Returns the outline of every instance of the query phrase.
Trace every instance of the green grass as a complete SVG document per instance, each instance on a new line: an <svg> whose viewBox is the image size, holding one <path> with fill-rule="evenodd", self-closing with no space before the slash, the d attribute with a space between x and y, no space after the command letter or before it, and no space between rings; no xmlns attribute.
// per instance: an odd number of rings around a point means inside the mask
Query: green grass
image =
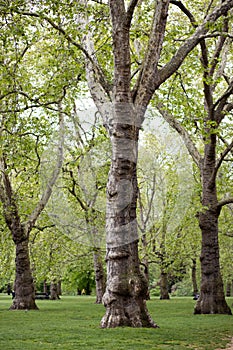
<svg viewBox="0 0 233 350"><path fill-rule="evenodd" d="M154 298L148 302L148 307L154 319L159 325L160 329L135 329L131 328L101 329L99 325L100 320L104 313L104 306L94 304L95 298L83 296L77 297L62 297L61 301L38 300L39 311L8 311L12 298L0 293L0 349L16 350L45 350L52 349L71 350L75 349L86 350L145 350L149 349L160 350L182 350L186 349L207 350L212 350L225 347L233 335L233 316L223 315L193 315L194 301L190 298L174 298L169 301L162 301ZM233 298L228 298L229 305L232 305Z"/></svg>

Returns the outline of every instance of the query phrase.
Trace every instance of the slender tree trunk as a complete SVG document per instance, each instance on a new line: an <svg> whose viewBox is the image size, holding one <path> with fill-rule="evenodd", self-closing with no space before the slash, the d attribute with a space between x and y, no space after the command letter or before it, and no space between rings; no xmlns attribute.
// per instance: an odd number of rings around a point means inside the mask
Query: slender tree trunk
<svg viewBox="0 0 233 350"><path fill-rule="evenodd" d="M34 309L38 309L35 302L35 292L33 280L31 271L30 266L29 254L28 245L28 240L26 239L16 243L16 256L15 260L16 266L16 273L14 286L15 298L13 299L13 303L10 309L13 310L27 309L29 310Z"/></svg>
<svg viewBox="0 0 233 350"><path fill-rule="evenodd" d="M43 282L43 293L47 293L47 284L45 279Z"/></svg>
<svg viewBox="0 0 233 350"><path fill-rule="evenodd" d="M101 251L100 248L96 248L94 251L93 255L94 265L95 276L96 288L96 302L97 304L101 304L105 289L105 277L104 272L101 255Z"/></svg>
<svg viewBox="0 0 233 350"><path fill-rule="evenodd" d="M170 299L168 287L168 277L167 273L162 270L161 272L160 279L160 299L162 300L166 300Z"/></svg>
<svg viewBox="0 0 233 350"><path fill-rule="evenodd" d="M50 287L50 299L52 300L56 300L60 299L58 292L58 286L56 282L57 281L52 281Z"/></svg>
<svg viewBox="0 0 233 350"><path fill-rule="evenodd" d="M205 146L204 163L201 170L202 180L202 201L203 209L201 213L199 213L199 223L202 233L202 247L200 260L201 262L201 280L200 295L194 310L194 314L231 314L231 309L227 304L225 299L223 283L220 270L218 232L218 223L219 211L217 206L216 181L214 176L215 164L216 135L211 135L209 142Z"/></svg>
<svg viewBox="0 0 233 350"><path fill-rule="evenodd" d="M197 277L196 274L196 258L193 258L192 261L192 278L193 292L193 296L196 297L198 293Z"/></svg>
<svg viewBox="0 0 233 350"><path fill-rule="evenodd" d="M149 269L148 254L147 249L148 251L148 244L147 239L145 234L142 235L142 240L143 254L144 256L141 262L144 268L144 274L147 281L148 286L148 290L146 299L149 300L150 300L149 280Z"/></svg>

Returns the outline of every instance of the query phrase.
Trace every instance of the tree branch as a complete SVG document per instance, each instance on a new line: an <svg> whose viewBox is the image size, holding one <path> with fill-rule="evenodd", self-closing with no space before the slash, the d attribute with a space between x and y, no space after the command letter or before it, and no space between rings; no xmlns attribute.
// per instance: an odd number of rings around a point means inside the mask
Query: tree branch
<svg viewBox="0 0 233 350"><path fill-rule="evenodd" d="M219 124L224 117L225 115L225 113L222 113L225 106L228 98L233 94L233 79L232 79L228 87L221 97L214 103L214 108L216 108L215 113L216 116L216 120Z"/></svg>
<svg viewBox="0 0 233 350"><path fill-rule="evenodd" d="M138 1L140 0L131 0L127 9L126 16L126 22L127 26L130 26L131 22L134 12L135 9L138 4Z"/></svg>
<svg viewBox="0 0 233 350"><path fill-rule="evenodd" d="M218 202L217 206L220 211L222 207L229 204L233 203L233 197L228 197L230 198L226 198Z"/></svg>
<svg viewBox="0 0 233 350"><path fill-rule="evenodd" d="M232 141L221 154L221 155L217 161L215 167L214 171L210 179L210 183L214 181L217 175L217 173L221 165L228 153L232 151L233 147L233 141Z"/></svg>
<svg viewBox="0 0 233 350"><path fill-rule="evenodd" d="M182 138L189 153L194 161L197 165L200 170L201 168L202 160L201 156L196 147L185 128L166 110L162 103L156 104L159 111L163 117L173 129L177 131Z"/></svg>
<svg viewBox="0 0 233 350"><path fill-rule="evenodd" d="M158 87L176 71L180 66L188 54L199 42L209 31L209 25L213 23L220 17L227 14L228 11L233 8L233 0L227 0L222 2L220 6L216 7L211 14L206 17L202 24L197 27L195 33L191 35L177 51L170 61L158 72L158 79L156 83L156 88Z"/></svg>
<svg viewBox="0 0 233 350"><path fill-rule="evenodd" d="M147 50L138 79L133 89L133 94L136 105L141 106L147 106L154 92L157 85L157 69L159 60L161 54L168 14L169 0L165 1L156 1L152 25Z"/></svg>
<svg viewBox="0 0 233 350"><path fill-rule="evenodd" d="M82 51L85 56L91 63L95 72L97 78L100 83L106 92L109 93L109 84L106 82L104 74L101 69L99 65L97 65L95 61L89 53L85 48L85 47L73 39L70 35L66 33L65 29L61 26L55 23L52 19L45 15L34 12L26 11L19 11L14 9L14 12L25 16L29 16L39 18L46 21L47 22L55 29L64 36L67 41L81 51Z"/></svg>
<svg viewBox="0 0 233 350"><path fill-rule="evenodd" d="M29 234L31 230L34 226L36 221L41 213L45 207L52 193L52 189L59 175L62 166L63 160L64 135L64 118L61 103L61 101L58 105L59 115L60 137L57 150L57 160L56 165L50 178L43 194L42 195L40 200L36 207L29 217L26 223L24 223L26 233Z"/></svg>
<svg viewBox="0 0 233 350"><path fill-rule="evenodd" d="M182 2L182 1L171 0L170 3L175 5L179 7L184 14L189 18L192 25L196 28L198 26L194 16L193 15L185 6Z"/></svg>

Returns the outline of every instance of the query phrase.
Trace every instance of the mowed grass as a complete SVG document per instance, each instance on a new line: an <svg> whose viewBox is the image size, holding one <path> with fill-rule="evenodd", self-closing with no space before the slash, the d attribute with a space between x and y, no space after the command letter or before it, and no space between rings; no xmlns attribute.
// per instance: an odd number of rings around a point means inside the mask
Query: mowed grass
<svg viewBox="0 0 233 350"><path fill-rule="evenodd" d="M105 310L102 305L96 305L94 297L79 296L75 297L63 296L60 301L40 300L36 301L40 311L8 311L12 298L0 293L0 349L15 350L42 350L54 349L69 350L74 349L87 350L144 350L148 349L165 350L181 350L185 349L212 350L225 347L233 335L233 316L223 315L193 315L194 301L190 298L173 298L168 301L161 301L157 298L148 301L148 307L153 318L161 327L157 329L136 329L130 328L100 329L99 324ZM229 305L233 304L233 298L227 298Z"/></svg>

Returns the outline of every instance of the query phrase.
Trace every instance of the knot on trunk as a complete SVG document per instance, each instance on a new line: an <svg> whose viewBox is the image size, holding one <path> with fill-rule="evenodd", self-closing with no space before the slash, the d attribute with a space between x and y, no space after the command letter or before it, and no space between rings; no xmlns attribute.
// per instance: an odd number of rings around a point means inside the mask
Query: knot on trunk
<svg viewBox="0 0 233 350"><path fill-rule="evenodd" d="M107 291L106 291L103 296L102 298L102 302L105 307L111 305L114 301L118 300L116 298Z"/></svg>

